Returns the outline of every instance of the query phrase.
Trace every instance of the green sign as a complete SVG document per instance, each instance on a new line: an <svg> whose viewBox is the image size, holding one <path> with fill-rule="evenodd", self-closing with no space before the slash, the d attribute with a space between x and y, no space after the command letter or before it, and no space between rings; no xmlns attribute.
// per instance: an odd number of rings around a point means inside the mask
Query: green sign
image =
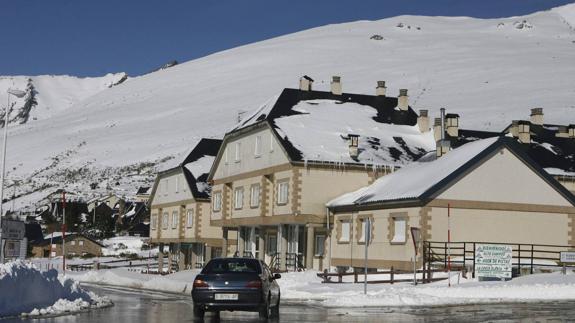
<svg viewBox="0 0 575 323"><path fill-rule="evenodd" d="M505 278L511 278L512 274L512 247L508 245L482 244L477 244L475 250L475 273L476 277Z"/></svg>

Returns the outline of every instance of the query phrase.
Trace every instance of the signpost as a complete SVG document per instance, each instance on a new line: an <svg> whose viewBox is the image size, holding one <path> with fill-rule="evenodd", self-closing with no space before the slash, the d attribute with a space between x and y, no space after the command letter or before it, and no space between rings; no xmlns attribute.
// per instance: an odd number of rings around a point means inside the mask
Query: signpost
<svg viewBox="0 0 575 323"><path fill-rule="evenodd" d="M485 244L477 244L475 252L475 276L481 278L498 278L503 279L512 277L512 247L509 245Z"/></svg>
<svg viewBox="0 0 575 323"><path fill-rule="evenodd" d="M420 244L421 238L421 233L420 228L415 227L411 227L410 229L413 243L414 245L414 256L413 260L414 278L414 285L417 285L417 278L416 274L417 272L416 267L416 263L418 252L419 242Z"/></svg>
<svg viewBox="0 0 575 323"><path fill-rule="evenodd" d="M567 264L571 264L571 265L575 264L575 251L563 251L561 252L560 253L560 261L563 265L563 274L566 274L567 270L566 271Z"/></svg>

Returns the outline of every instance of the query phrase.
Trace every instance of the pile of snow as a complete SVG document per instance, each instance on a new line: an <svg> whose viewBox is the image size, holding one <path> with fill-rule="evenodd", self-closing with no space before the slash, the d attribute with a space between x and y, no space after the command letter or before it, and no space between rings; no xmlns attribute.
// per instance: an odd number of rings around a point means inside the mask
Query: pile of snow
<svg viewBox="0 0 575 323"><path fill-rule="evenodd" d="M122 254L135 254L140 257L144 257L155 256L157 253L157 248L150 250L148 249L149 245L149 238L140 237L134 236L119 236L103 240L104 247L102 250L102 254L105 256L118 256Z"/></svg>
<svg viewBox="0 0 575 323"><path fill-rule="evenodd" d="M314 271L283 273L282 278L278 280L281 289L282 299L297 302L315 302L327 307L387 306L422 305L445 305L479 303L516 302L552 300L575 300L575 274L571 273L564 275L557 273L528 275L505 282L498 281L484 282L460 277L457 273L452 273L451 287L447 287L447 280L415 286L409 283L385 284L369 284L367 296L363 294L363 284L346 283L323 283ZM114 269L72 274L73 278L79 281L92 283L185 294L190 293L194 278L198 274L198 270L184 271L165 276L149 275L122 269ZM396 275L396 279L405 278L410 279L412 275ZM376 279L370 276L371 280ZM364 277L360 275L360 280Z"/></svg>
<svg viewBox="0 0 575 323"><path fill-rule="evenodd" d="M77 282L66 278L59 278L56 270L41 272L32 265L19 261L0 265L0 317L19 315L23 313L44 314L58 314L66 312L72 312L93 307L103 307L111 304L109 300L82 289Z"/></svg>

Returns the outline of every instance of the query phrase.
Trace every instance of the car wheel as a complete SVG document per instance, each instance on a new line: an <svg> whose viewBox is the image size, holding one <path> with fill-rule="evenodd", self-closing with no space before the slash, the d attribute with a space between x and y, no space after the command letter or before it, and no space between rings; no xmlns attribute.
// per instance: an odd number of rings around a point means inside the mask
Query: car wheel
<svg viewBox="0 0 575 323"><path fill-rule="evenodd" d="M195 319L203 319L204 317L205 312L203 308L198 304L194 303L193 306L193 314Z"/></svg>
<svg viewBox="0 0 575 323"><path fill-rule="evenodd" d="M270 297L268 294L268 297L265 303L266 304L263 304L259 311L259 318L267 320L270 316Z"/></svg>
<svg viewBox="0 0 575 323"><path fill-rule="evenodd" d="M276 318L280 317L279 316L280 300L280 295L278 295L278 298L277 303L271 310L271 317Z"/></svg>

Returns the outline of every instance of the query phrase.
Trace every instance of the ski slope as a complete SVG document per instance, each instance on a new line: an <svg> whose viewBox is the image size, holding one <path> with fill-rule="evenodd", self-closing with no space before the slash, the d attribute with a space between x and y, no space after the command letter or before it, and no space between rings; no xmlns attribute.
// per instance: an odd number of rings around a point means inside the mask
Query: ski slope
<svg viewBox="0 0 575 323"><path fill-rule="evenodd" d="M438 116L440 107L461 115L460 125L467 129L500 130L514 119L529 119L529 108L544 107L545 123L575 124L575 3L548 11L534 13L526 16L495 19L479 19L464 17L401 16L375 21L361 21L320 27L224 51L135 78L113 87L97 90L84 98L68 100L57 91L40 94L65 103L45 109L37 106L36 119L21 125L11 125L8 152L8 178L19 179L20 185L7 191L25 194L14 203L15 208L28 205L61 183L68 189L88 195L106 191L133 194L137 186L151 181L156 170L176 165L201 137L220 137L236 123L239 114L256 109L286 87L297 87L299 77L306 74L315 79L314 89L328 90L331 75L341 75L344 92L374 94L377 80L387 80L388 95L397 96L400 88L409 88L410 104L414 109L429 109L432 117ZM98 188L92 191L88 185L97 182Z"/></svg>

